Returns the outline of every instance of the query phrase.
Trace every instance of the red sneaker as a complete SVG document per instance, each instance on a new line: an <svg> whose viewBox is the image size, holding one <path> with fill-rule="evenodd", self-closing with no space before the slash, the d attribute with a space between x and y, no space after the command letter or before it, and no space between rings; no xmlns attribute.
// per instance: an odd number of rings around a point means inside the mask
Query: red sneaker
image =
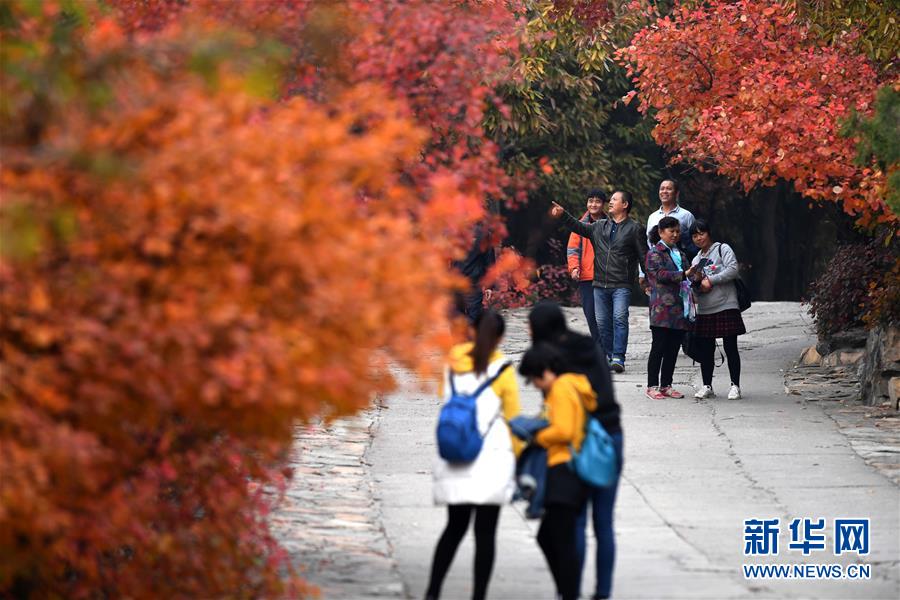
<svg viewBox="0 0 900 600"><path fill-rule="evenodd" d="M656 400L661 400L666 398L666 395L661 392L659 388L653 387L648 387L645 393L648 398Z"/></svg>
<svg viewBox="0 0 900 600"><path fill-rule="evenodd" d="M685 395L669 386L659 388L659 392L665 396L670 398L679 399L684 398Z"/></svg>

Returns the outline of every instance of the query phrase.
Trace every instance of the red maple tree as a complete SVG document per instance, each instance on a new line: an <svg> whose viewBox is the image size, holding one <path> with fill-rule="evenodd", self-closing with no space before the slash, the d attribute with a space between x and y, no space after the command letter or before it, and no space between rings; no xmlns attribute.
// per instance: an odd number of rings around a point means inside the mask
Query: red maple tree
<svg viewBox="0 0 900 600"><path fill-rule="evenodd" d="M897 220L883 202L884 175L875 164L861 167L854 165L855 140L840 137L841 123L854 109L864 114L870 112L876 89L876 73L866 59L841 39L829 46L820 45L794 13L776 0L715 1L681 6L638 33L630 45L618 54L627 63L639 93L640 110L655 117L654 139L673 152L672 161L688 161L702 169L715 170L741 184L746 191L757 185L772 185L779 179L791 181L799 192L812 199L840 202L848 214L858 215L862 222Z"/></svg>

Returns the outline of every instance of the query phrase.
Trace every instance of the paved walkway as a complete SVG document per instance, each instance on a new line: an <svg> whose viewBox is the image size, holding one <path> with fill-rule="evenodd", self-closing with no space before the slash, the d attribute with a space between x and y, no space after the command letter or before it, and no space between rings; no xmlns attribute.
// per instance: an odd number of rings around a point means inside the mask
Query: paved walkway
<svg viewBox="0 0 900 600"><path fill-rule="evenodd" d="M377 407L353 418L340 420L328 426L318 424L297 428L292 462L294 477L278 510L272 518L273 528L305 579L320 588L326 598L404 598L404 589L383 528L366 457L372 438L372 430L377 414Z"/></svg>
<svg viewBox="0 0 900 600"><path fill-rule="evenodd" d="M626 435L626 464L615 515L619 547L614 593L620 598L900 598L900 494L896 483L862 458L820 402L811 403L785 389L783 372L811 341L804 312L793 303L757 303L745 316L749 331L741 340L743 401L649 400L642 395L649 342L646 313L638 307L632 311L628 370L615 378ZM438 407L437 399L412 378L381 409L331 430L307 431L297 441L311 446L297 456L298 465L312 470L299 474L289 494L294 510L279 514L281 532L298 562L314 565L308 576L330 598L422 597L435 542L445 522L445 509L432 506L430 469L434 453L433 429ZM523 519L520 506L502 510L491 598L553 598L551 579L533 538L537 523ZM814 551L808 558L787 549L789 520L799 517L826 518L830 527L836 517L871 517L871 554L859 558ZM744 580L741 563L792 563L847 564L861 562L872 566L870 581ZM744 559L743 519L780 518L780 556ZM459 550L444 589L444 598L467 598L471 592L471 535ZM509 314L504 351L516 360L528 345L524 310ZM676 385L688 393L697 370L683 358L676 372ZM541 402L534 388L523 388L524 411L535 412ZM719 393L727 392L727 370L717 370ZM585 329L580 311L569 312L573 328ZM591 590L593 575L590 568L585 571L584 590ZM373 423L378 430L370 446L365 434ZM897 450L889 438L879 452ZM325 470L337 475L333 482L322 477ZM334 461L336 447L346 464Z"/></svg>

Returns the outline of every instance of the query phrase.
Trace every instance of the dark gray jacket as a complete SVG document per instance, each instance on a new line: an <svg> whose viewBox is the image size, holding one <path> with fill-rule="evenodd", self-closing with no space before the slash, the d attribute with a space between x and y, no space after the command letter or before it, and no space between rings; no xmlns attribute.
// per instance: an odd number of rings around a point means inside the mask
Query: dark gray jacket
<svg viewBox="0 0 900 600"><path fill-rule="evenodd" d="M610 236L613 223L610 219L603 219L590 224L579 221L566 211L562 218L562 223L570 232L574 232L591 240L595 250L593 287L614 288L630 287L636 280L638 263L643 265L647 252L646 237L641 226L630 217L619 223L615 239L610 244Z"/></svg>
<svg viewBox="0 0 900 600"><path fill-rule="evenodd" d="M487 233L484 229L482 224L478 224L475 229L474 241L467 255L463 260L453 262L452 266L467 278L471 283L472 288L480 291L481 287L481 281L484 277L489 269L496 261L495 252L492 246L486 246L486 237Z"/></svg>

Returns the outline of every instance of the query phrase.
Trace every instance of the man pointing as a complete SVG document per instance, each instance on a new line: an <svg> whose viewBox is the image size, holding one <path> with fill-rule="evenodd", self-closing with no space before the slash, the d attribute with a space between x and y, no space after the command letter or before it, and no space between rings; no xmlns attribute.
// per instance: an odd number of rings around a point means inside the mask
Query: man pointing
<svg viewBox="0 0 900 600"><path fill-rule="evenodd" d="M594 246L594 277L592 282L597 323L601 342L612 370L618 373L625 371L628 336L628 322L631 288L636 279L638 265L643 263L647 250L645 235L640 225L628 216L632 206L631 193L617 190L611 197L608 204L607 217L589 224L579 221L556 202L552 202L551 217L562 217L562 224L570 231L588 238Z"/></svg>

